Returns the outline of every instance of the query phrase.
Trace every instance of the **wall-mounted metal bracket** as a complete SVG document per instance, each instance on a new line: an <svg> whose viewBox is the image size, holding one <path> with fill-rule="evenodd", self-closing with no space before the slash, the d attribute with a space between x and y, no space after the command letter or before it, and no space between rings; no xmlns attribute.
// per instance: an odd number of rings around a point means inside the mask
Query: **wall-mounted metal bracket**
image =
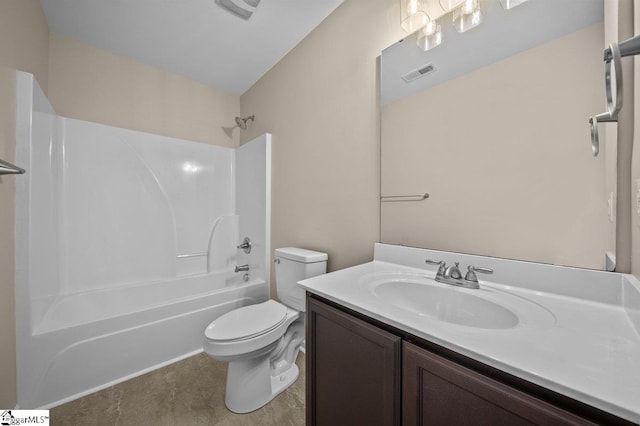
<svg viewBox="0 0 640 426"><path fill-rule="evenodd" d="M622 107L622 93L623 81L621 61L621 57L634 56L640 54L640 36L636 36L620 43L614 43L604 50L605 72L605 83L607 107L607 112L590 117L589 120L591 131L591 142L593 155L597 156L599 152L599 141L597 124L600 122L617 122L619 113Z"/></svg>
<svg viewBox="0 0 640 426"><path fill-rule="evenodd" d="M622 78L621 55L618 45L614 43L605 50L605 89L607 105L607 112L596 115L589 118L592 150L594 157L599 155L598 122L617 122L618 113L622 107Z"/></svg>
<svg viewBox="0 0 640 426"><path fill-rule="evenodd" d="M23 169L8 162L4 161L0 159L0 175L17 174L24 174L26 171Z"/></svg>

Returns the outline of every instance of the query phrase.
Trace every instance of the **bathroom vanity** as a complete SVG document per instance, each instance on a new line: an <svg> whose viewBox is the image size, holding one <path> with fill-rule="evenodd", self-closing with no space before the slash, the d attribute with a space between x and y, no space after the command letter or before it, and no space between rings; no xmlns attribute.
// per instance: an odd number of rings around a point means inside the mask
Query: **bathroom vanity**
<svg viewBox="0 0 640 426"><path fill-rule="evenodd" d="M307 425L520 424L637 424L640 420L640 337L637 330L640 295L637 281L623 275L435 251L377 244L374 262L299 282L307 291ZM495 271L491 282L481 280L479 290L451 287L435 282L435 269L424 263L426 258L490 268Z"/></svg>

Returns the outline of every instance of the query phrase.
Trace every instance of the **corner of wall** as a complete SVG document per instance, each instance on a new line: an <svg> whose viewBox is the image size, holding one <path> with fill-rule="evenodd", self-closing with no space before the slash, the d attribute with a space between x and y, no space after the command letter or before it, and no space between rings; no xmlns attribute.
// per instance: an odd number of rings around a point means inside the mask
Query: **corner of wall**
<svg viewBox="0 0 640 426"><path fill-rule="evenodd" d="M49 47L48 28L42 6L38 0L3 0L0 4L0 69L0 127L0 157L8 161L13 161L15 157L15 70L21 70L33 73L43 86L46 93L48 78L48 53ZM15 310L15 228L15 181L19 176L5 176L0 178L0 250L0 339L3 343L0 347L0 407L7 408L13 407L17 400L16 377Z"/></svg>

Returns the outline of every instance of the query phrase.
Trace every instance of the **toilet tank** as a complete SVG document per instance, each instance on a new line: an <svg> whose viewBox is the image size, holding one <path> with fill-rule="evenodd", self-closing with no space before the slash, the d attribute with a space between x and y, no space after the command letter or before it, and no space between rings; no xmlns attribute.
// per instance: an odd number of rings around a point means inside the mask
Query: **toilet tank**
<svg viewBox="0 0 640 426"><path fill-rule="evenodd" d="M275 250L275 269L276 287L277 295L281 302L290 307L299 311L306 311L305 296L305 290L296 283L299 281L326 273L326 268L328 255L325 253L304 249L292 247L280 248Z"/></svg>

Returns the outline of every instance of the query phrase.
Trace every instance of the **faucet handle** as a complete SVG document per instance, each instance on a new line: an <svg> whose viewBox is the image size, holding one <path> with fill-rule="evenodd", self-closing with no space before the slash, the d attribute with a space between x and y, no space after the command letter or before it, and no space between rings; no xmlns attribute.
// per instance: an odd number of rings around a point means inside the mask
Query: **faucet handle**
<svg viewBox="0 0 640 426"><path fill-rule="evenodd" d="M429 259L425 259L425 263L435 265L439 265L438 271L437 272L437 276L443 276L444 273L446 268L446 262L444 261L438 261Z"/></svg>
<svg viewBox="0 0 640 426"><path fill-rule="evenodd" d="M240 249L244 250L245 253L248 254L251 252L252 244L249 237L245 237L240 245L237 246L238 249Z"/></svg>
<svg viewBox="0 0 640 426"><path fill-rule="evenodd" d="M494 270L487 268L475 267L469 264L468 268L467 273L465 277L465 280L477 283L478 282L476 272L481 273L489 274L493 274Z"/></svg>

